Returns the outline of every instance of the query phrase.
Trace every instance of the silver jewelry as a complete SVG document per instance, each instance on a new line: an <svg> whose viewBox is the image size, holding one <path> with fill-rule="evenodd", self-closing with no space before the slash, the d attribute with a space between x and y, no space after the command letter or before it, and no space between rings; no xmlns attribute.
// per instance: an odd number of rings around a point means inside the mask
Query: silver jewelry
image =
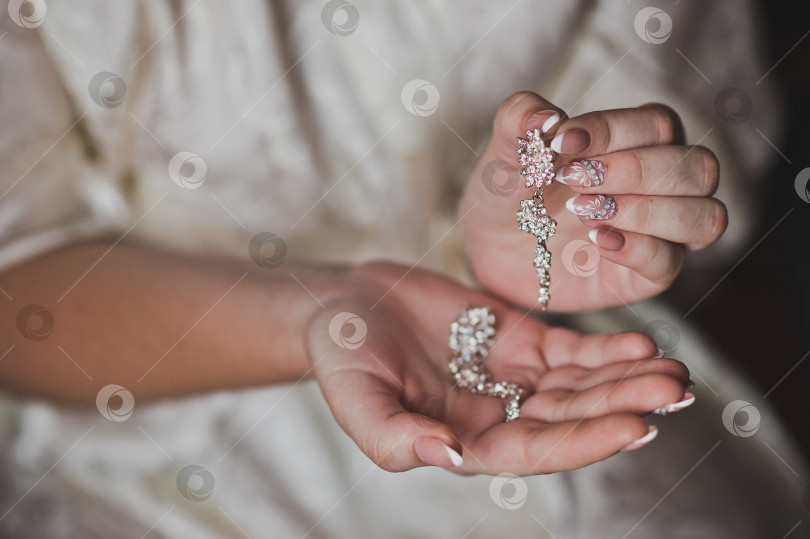
<svg viewBox="0 0 810 539"><path fill-rule="evenodd" d="M453 353L448 362L450 372L458 386L476 394L507 399L505 409L507 422L518 418L520 414L520 400L526 394L525 390L516 384L508 382L493 382L483 363L494 341L495 316L490 312L488 307L465 309L457 320L451 323L450 330L449 345Z"/></svg>
<svg viewBox="0 0 810 539"><path fill-rule="evenodd" d="M520 202L521 208L516 214L520 229L534 235L538 241L533 262L539 281L539 293L538 300L544 311L547 307L550 296L550 271L551 254L546 245L546 241L555 234L557 222L547 215L547 210L543 203L543 185L548 185L552 183L554 176L553 164L557 157L556 153L544 144L539 129L526 131L526 139L518 137L518 161L523 167L520 174L526 178L526 188L536 187L532 198Z"/></svg>

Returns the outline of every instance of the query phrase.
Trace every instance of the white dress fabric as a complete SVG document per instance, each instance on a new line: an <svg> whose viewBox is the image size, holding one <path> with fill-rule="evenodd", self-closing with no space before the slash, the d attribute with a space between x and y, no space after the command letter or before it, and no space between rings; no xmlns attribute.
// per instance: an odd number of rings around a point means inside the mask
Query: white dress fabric
<svg viewBox="0 0 810 539"><path fill-rule="evenodd" d="M141 2L49 2L42 21L14 20L14 1L0 28L0 270L60 246L91 237L127 238L183 252L247 257L249 240L260 231L281 235L293 260L361 262L375 257L421 265L465 278L452 215L463 182L489 132L496 106L514 90L537 90L572 114L661 100L681 111L690 139L715 149L722 161L725 184L719 195L730 207L732 227L712 255L732 254L746 237L750 192L769 153L756 133L718 117L716 93L724 87L743 87L758 103L748 122L771 134L779 127L769 84L752 85L764 70L757 59L753 19L748 4L684 2L663 7L673 31L661 44L637 27L640 7L623 2L527 2L441 1L386 3L150 0ZM698 402L682 415L657 418L661 438L646 448L575 472L530 478L459 477L438 468L391 474L377 469L338 428L313 383L210 395L137 408L125 422L5 396L0 407L3 464L0 492L0 534L10 537L398 537L757 537L783 535L802 519L801 484L805 467L766 404L684 322L677 356L698 374ZM681 319L652 300L628 310L577 317L571 322L593 331L642 330L648 321ZM725 404L737 399L755 402L762 419L755 437L733 436L720 419Z"/></svg>

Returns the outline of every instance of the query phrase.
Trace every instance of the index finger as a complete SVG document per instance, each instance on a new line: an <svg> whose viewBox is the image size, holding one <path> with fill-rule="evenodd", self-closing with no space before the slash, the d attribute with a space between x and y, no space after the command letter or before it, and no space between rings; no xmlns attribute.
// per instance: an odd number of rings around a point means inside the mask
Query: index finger
<svg viewBox="0 0 810 539"><path fill-rule="evenodd" d="M679 116L670 108L661 104L651 104L640 107L591 112L569 119L562 124L550 144L551 149L567 157L589 156L598 155L635 148L659 145L680 144L683 140L683 129Z"/></svg>

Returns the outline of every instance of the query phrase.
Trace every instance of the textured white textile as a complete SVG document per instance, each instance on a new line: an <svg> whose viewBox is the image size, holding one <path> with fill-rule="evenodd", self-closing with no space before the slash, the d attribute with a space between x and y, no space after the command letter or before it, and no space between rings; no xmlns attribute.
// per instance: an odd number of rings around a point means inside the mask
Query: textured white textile
<svg viewBox="0 0 810 539"><path fill-rule="evenodd" d="M112 233L181 251L246 256L249 238L264 230L284 237L291 258L357 262L375 257L420 264L461 276L463 267L454 238L452 209L500 100L520 89L536 89L573 114L595 109L664 101L681 111L691 140L715 148L724 166L722 197L730 206L732 228L712 256L732 251L746 234L747 194L769 151L754 131L721 121L714 111L718 89L740 85L756 98L750 124L773 133L778 122L768 84L750 86L759 74L750 13L743 2L665 4L675 30L664 45L641 41L632 24L640 7L623 2L494 2L488 1L356 2L359 26L345 37L327 31L319 2L199 1L152 0L141 2L49 2L43 25L25 30L0 13L0 269L83 237ZM525 537L691 537L757 537L786 533L802 515L795 479L764 446L763 438L802 475L802 464L763 403L760 439L734 438L724 429L718 412L728 400L755 397L687 327L681 328L683 359L705 377L694 410L660 420L662 438L649 448L576 472L514 481L500 491L488 477L462 478L434 468L393 475L375 468L336 426L313 384L203 396L175 403L140 407L124 422L7 398L2 406L3 465L0 532L12 537L201 537ZM199 189L183 189L170 178L170 160L180 152L193 152L204 160L207 175ZM211 496L203 501L187 500L176 485L179 471L189 464L203 466L215 480ZM121 77L127 91L119 107L101 107L90 83L100 71ZM416 78L435 86L440 97L434 113L419 117L407 109L425 105L426 92L403 96L403 87ZM591 330L622 330L640 322L628 314L586 316ZM675 316L650 301L640 308L646 321ZM503 507L526 499L515 511Z"/></svg>

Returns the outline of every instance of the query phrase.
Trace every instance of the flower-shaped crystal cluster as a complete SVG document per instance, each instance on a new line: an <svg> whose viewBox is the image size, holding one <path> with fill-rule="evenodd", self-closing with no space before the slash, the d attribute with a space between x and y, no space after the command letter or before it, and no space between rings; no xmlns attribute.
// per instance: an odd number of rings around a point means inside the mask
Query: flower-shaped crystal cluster
<svg viewBox="0 0 810 539"><path fill-rule="evenodd" d="M464 362L479 361L485 357L493 342L495 317L486 306L482 308L474 308L465 310L459 318L451 324L451 334L449 338L449 346Z"/></svg>
<svg viewBox="0 0 810 539"><path fill-rule="evenodd" d="M449 369L457 385L475 394L508 399L505 408L507 422L516 419L520 416L520 400L525 394L525 390L516 384L508 382L493 382L484 366L483 362L494 342L494 332L495 317L487 307L464 309L459 318L451 324L451 332L448 343L453 353L449 361Z"/></svg>
<svg viewBox="0 0 810 539"><path fill-rule="evenodd" d="M525 179L527 188L534 186L538 188L551 184L554 178L554 170L553 163L555 159L555 155L551 149L544 144L539 129L527 131L526 138L518 138L518 145L517 150L519 164L525 166L521 170L521 174Z"/></svg>
<svg viewBox="0 0 810 539"><path fill-rule="evenodd" d="M539 242L545 242L555 234L557 222L547 215L547 210L542 204L542 199L538 202L535 198L520 201L521 208L516 214L520 229L537 237Z"/></svg>
<svg viewBox="0 0 810 539"><path fill-rule="evenodd" d="M557 223L547 215L547 210L543 203L543 186L551 184L555 176L553 164L557 155L544 144L539 129L527 131L526 138L517 138L518 144L517 150L518 162L522 165L521 174L525 179L527 188L535 187L533 198L520 201L520 209L516 214L520 229L535 236L538 242L535 257L533 261L539 281L538 301L543 309L547 308L550 297L550 278L549 274L551 255L546 246L546 241L554 235Z"/></svg>

